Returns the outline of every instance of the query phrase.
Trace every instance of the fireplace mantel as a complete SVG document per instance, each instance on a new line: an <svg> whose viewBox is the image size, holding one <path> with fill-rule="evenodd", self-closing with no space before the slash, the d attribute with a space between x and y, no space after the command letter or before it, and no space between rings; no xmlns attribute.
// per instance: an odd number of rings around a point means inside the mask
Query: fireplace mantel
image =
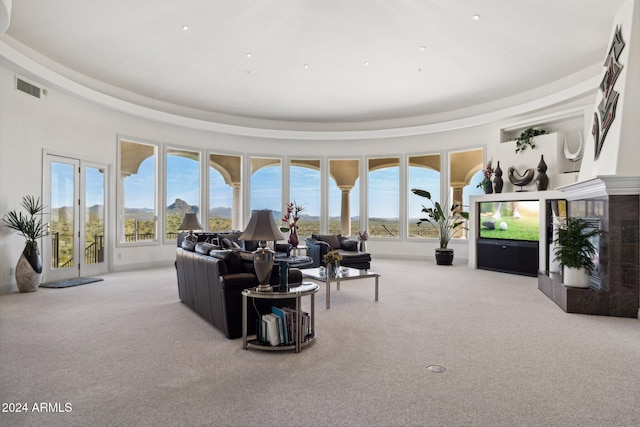
<svg viewBox="0 0 640 427"><path fill-rule="evenodd" d="M604 197L614 195L636 195L640 194L640 176L598 176L595 178L577 182L555 189L563 192L567 200L578 200Z"/></svg>

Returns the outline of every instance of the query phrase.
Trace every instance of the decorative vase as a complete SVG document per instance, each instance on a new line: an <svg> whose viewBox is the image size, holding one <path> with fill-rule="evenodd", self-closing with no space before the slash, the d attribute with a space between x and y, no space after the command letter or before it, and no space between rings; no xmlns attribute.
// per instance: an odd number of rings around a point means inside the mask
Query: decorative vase
<svg viewBox="0 0 640 427"><path fill-rule="evenodd" d="M493 193L493 186L491 181L490 180L486 180L488 181L483 182L482 187L484 191L485 194L489 194Z"/></svg>
<svg viewBox="0 0 640 427"><path fill-rule="evenodd" d="M435 250L435 256L437 265L451 265L454 257L454 253L453 249L447 248L440 248Z"/></svg>
<svg viewBox="0 0 640 427"><path fill-rule="evenodd" d="M544 159L542 154L541 159L537 166L538 174L536 178L536 186L538 191L546 191L549 183L549 179L546 173L547 169L546 161L545 163Z"/></svg>
<svg viewBox="0 0 640 427"><path fill-rule="evenodd" d="M503 171L500 167L500 164L498 160L496 167L494 171L494 190L496 194L501 193L503 188L504 182L502 178Z"/></svg>
<svg viewBox="0 0 640 427"><path fill-rule="evenodd" d="M42 271L42 264L39 250L37 248L34 250L30 250L26 246L17 263L15 275L18 288L20 292L35 292L41 281Z"/></svg>
<svg viewBox="0 0 640 427"><path fill-rule="evenodd" d="M289 244L294 248L298 247L299 241L297 234L296 227L295 225L291 227L290 235L288 241Z"/></svg>
<svg viewBox="0 0 640 427"><path fill-rule="evenodd" d="M366 241L364 240L360 240L359 243L359 251L362 252L366 252Z"/></svg>
<svg viewBox="0 0 640 427"><path fill-rule="evenodd" d="M286 261L279 261L279 292L289 292L289 284L288 280L289 272L289 263Z"/></svg>
<svg viewBox="0 0 640 427"><path fill-rule="evenodd" d="M340 263L336 261L337 262L330 262L327 266L327 276L333 278L337 277L338 273L340 269Z"/></svg>

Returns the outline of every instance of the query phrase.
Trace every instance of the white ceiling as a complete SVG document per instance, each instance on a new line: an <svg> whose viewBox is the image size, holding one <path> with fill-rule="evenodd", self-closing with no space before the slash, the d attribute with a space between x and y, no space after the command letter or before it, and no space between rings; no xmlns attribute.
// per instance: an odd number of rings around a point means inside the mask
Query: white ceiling
<svg viewBox="0 0 640 427"><path fill-rule="evenodd" d="M188 110L195 117L224 115L255 119L316 123L361 122L431 115L470 107L530 91L602 62L608 46L613 16L625 0L193 0L15 0L13 4L10 26L6 35L60 65L59 71L93 88L143 104ZM481 20L471 20L474 14L480 15Z"/></svg>

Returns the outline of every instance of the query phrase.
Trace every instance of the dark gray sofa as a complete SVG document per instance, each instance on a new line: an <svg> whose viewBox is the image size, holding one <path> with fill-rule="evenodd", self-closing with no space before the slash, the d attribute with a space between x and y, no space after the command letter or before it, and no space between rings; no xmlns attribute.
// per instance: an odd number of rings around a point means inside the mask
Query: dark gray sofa
<svg viewBox="0 0 640 427"><path fill-rule="evenodd" d="M242 290L259 285L257 278L252 271L251 254L246 252L214 249L205 254L176 247L176 265L178 289L180 300L208 322L221 331L230 339L242 337ZM261 313L269 312L272 305L280 307L294 307L295 299L256 300L256 308ZM252 305L248 315L248 334L255 334L257 314ZM299 269L290 268L289 273L289 284L302 283L302 275ZM273 286L278 284L278 265L275 263L270 282ZM204 248L199 252L207 252Z"/></svg>

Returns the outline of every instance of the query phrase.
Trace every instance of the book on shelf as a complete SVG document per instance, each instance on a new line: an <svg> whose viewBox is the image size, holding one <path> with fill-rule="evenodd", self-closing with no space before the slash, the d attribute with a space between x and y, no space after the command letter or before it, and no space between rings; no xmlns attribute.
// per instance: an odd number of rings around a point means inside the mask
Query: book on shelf
<svg viewBox="0 0 640 427"><path fill-rule="evenodd" d="M287 317L285 312L280 308L272 306L272 313L276 315L278 318L280 329L282 331L281 336L282 340L282 344L288 345L295 341L295 339L291 339L292 336L289 332L290 328L288 326Z"/></svg>

